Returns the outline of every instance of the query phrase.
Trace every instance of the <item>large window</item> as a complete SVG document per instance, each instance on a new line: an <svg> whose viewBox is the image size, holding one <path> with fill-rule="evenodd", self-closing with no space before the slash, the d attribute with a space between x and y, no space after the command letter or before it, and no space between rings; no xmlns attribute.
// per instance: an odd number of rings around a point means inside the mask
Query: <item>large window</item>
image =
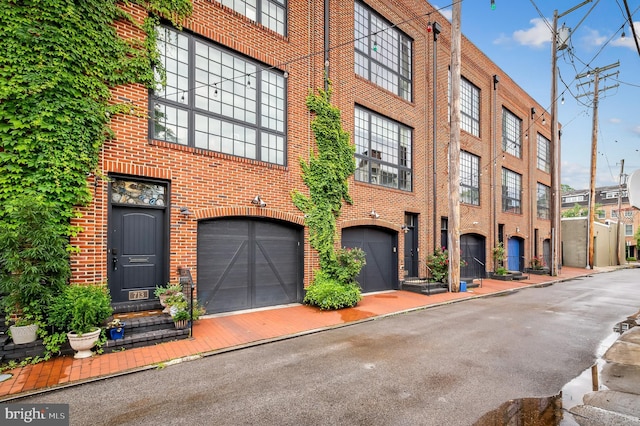
<svg viewBox="0 0 640 426"><path fill-rule="evenodd" d="M360 108L355 108L355 146L356 150L355 157L356 164L355 179L364 182L408 191L412 191L412 133L411 129L389 119Z"/></svg>
<svg viewBox="0 0 640 426"><path fill-rule="evenodd" d="M537 133L537 167L538 169L546 172L550 172L550 141L541 135Z"/></svg>
<svg viewBox="0 0 640 426"><path fill-rule="evenodd" d="M521 200L522 176L508 169L504 168L502 170L502 210L505 212L521 214Z"/></svg>
<svg viewBox="0 0 640 426"><path fill-rule="evenodd" d="M541 219L550 219L550 207L551 191L549 187L538 182L537 187L537 217Z"/></svg>
<svg viewBox="0 0 640 426"><path fill-rule="evenodd" d="M359 2L355 2L354 46L355 50L355 73L361 76L409 101L412 99L412 40L407 36L370 9Z"/></svg>
<svg viewBox="0 0 640 426"><path fill-rule="evenodd" d="M286 154L285 79L282 73L262 67L258 64L185 33L178 32L162 26L159 31L158 45L166 72L167 82L166 87L155 90L152 105L151 138L179 144L282 165L286 165Z"/></svg>
<svg viewBox="0 0 640 426"><path fill-rule="evenodd" d="M226 6L254 21L259 23L280 34L286 35L286 5L285 0L219 0L221 4Z"/></svg>
<svg viewBox="0 0 640 426"><path fill-rule="evenodd" d="M476 205L480 205L479 186L479 157L464 151L460 151L460 197L462 203Z"/></svg>
<svg viewBox="0 0 640 426"><path fill-rule="evenodd" d="M472 84L466 79L462 78L460 87L461 129L477 137L480 137L480 89Z"/></svg>
<svg viewBox="0 0 640 426"><path fill-rule="evenodd" d="M507 109L503 108L502 133L503 136L502 141L503 151L504 151L516 157L521 158L521 149L522 121Z"/></svg>

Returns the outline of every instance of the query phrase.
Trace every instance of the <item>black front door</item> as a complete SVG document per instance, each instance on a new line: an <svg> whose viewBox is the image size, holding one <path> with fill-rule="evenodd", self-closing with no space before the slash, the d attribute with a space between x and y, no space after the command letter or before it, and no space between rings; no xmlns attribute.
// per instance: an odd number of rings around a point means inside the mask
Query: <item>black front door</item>
<svg viewBox="0 0 640 426"><path fill-rule="evenodd" d="M413 214L405 214L405 232L404 236L405 240L404 249L404 265L405 277L418 277L418 266L419 262L418 249L418 226L417 215Z"/></svg>
<svg viewBox="0 0 640 426"><path fill-rule="evenodd" d="M132 207L113 205L110 220L110 237L108 254L109 284L112 299L114 303L149 299L154 297L153 292L156 286L160 286L166 283L164 259L165 235L165 212L164 208L140 207Z"/></svg>

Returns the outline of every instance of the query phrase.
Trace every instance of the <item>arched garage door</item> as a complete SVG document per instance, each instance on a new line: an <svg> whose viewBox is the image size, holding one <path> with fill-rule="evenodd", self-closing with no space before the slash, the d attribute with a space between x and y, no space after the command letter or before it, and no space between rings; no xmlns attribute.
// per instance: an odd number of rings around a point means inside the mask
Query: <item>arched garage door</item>
<svg viewBox="0 0 640 426"><path fill-rule="evenodd" d="M465 260L466 266L461 266L460 275L461 279L469 279L482 278L486 277L486 268L484 264L486 260L485 237L477 234L465 234L460 237L461 260Z"/></svg>
<svg viewBox="0 0 640 426"><path fill-rule="evenodd" d="M281 222L249 218L226 218L200 222L198 226L198 287L197 292L198 300L206 309L207 313L215 313L271 306L301 301L303 282L303 240L302 228Z"/></svg>
<svg viewBox="0 0 640 426"><path fill-rule="evenodd" d="M353 227L343 229L342 236L342 246L351 248L358 247L363 249L366 254L366 264L357 278L363 292L370 292L397 289L397 253L396 245L397 238L396 234L379 228L367 227Z"/></svg>

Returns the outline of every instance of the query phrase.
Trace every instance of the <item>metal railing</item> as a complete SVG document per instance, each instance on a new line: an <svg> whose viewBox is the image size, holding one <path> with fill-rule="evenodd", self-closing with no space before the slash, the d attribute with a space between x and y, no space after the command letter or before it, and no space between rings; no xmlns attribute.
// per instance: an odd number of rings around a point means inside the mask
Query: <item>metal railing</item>
<svg viewBox="0 0 640 426"><path fill-rule="evenodd" d="M482 288L482 284L483 276L485 275L486 271L485 264L475 257L473 257L473 259L482 269L483 273L481 274L479 274L480 284L480 288Z"/></svg>

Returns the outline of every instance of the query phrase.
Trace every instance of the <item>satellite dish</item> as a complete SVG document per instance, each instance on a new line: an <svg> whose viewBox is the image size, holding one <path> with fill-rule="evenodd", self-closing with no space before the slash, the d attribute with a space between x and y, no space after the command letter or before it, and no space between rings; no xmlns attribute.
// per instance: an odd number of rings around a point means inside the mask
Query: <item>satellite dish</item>
<svg viewBox="0 0 640 426"><path fill-rule="evenodd" d="M627 183L628 195L629 201L632 206L640 209L640 170L635 170L630 176Z"/></svg>

